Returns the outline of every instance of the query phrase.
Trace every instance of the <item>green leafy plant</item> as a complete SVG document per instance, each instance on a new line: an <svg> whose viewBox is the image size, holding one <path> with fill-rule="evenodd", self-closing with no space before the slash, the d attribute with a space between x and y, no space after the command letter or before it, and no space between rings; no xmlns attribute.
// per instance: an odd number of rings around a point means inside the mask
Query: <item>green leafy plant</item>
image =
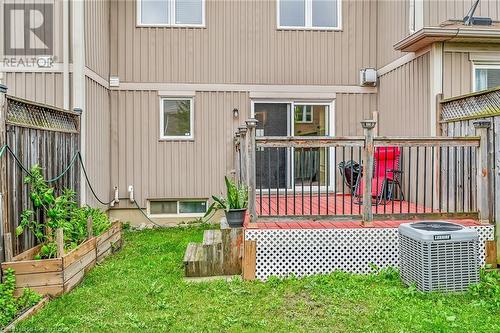
<svg viewBox="0 0 500 333"><path fill-rule="evenodd" d="M34 208L43 212L46 217L45 224L35 219L35 213L31 210L27 210L22 213L19 225L16 229L16 233L19 237L25 230L30 230L34 235L38 242L43 244L39 253L35 255L35 259L46 259L56 257L57 251L57 247L55 241L55 231L59 228L63 228L64 240L64 247L66 251L75 248L87 239L87 219L92 216L93 224L93 230L94 236L100 235L109 228L111 224L106 214L99 209L93 208L87 206L79 207L76 201L76 192L71 189L64 189L60 195L56 197L54 189L47 184L42 174L42 169L37 165L32 167L29 176L25 178L25 183L30 184L30 196L32 200Z"/></svg>
<svg viewBox="0 0 500 333"><path fill-rule="evenodd" d="M14 295L16 285L15 280L14 271L11 269L6 269L4 273L3 283L0 283L0 328L9 324L19 313L40 301L41 296L29 289L24 289L20 297L16 298Z"/></svg>
<svg viewBox="0 0 500 333"><path fill-rule="evenodd" d="M233 209L242 209L247 208L248 204L248 187L243 184L237 184L233 181L226 177L225 176L226 193L226 197L222 197L212 196L213 202L208 209L205 215L205 217L218 210L223 210L227 211Z"/></svg>

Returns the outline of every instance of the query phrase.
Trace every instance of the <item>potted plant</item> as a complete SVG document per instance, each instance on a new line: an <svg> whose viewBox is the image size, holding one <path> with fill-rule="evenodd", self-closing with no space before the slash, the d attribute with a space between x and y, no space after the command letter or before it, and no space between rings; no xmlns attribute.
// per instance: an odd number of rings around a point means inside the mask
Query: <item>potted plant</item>
<svg viewBox="0 0 500 333"><path fill-rule="evenodd" d="M205 217L218 210L224 210L227 222L230 227L235 228L243 227L244 220L248 204L248 187L242 184L237 184L233 181L225 177L225 181L227 193L227 197L222 197L212 196L214 201L207 210Z"/></svg>

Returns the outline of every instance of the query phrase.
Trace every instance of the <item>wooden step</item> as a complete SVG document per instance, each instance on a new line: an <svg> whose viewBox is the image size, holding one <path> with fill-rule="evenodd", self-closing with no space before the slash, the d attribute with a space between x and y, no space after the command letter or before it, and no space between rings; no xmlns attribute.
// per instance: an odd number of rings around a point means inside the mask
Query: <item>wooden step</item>
<svg viewBox="0 0 500 333"><path fill-rule="evenodd" d="M222 260L223 256L222 247L222 243L217 243L208 245L193 243L189 243L184 258L185 277L199 277L216 276L222 274Z"/></svg>
<svg viewBox="0 0 500 333"><path fill-rule="evenodd" d="M220 230L205 230L204 232L203 241L203 245L211 245L219 243L222 243L222 234Z"/></svg>

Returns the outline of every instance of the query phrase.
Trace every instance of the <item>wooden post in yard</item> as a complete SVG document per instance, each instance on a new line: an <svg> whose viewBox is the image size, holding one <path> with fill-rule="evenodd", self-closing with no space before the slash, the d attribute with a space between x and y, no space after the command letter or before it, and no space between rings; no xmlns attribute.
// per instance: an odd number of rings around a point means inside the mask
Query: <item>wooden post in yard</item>
<svg viewBox="0 0 500 333"><path fill-rule="evenodd" d="M491 125L490 121L481 120L473 122L474 128L475 126L476 135L480 137L480 144L477 155L477 201L480 223L485 224L489 224L493 217L492 194L491 173L492 175L489 136L489 129Z"/></svg>
<svg viewBox="0 0 500 333"><path fill-rule="evenodd" d="M247 181L248 187L248 205L251 223L256 222L257 218L256 207L256 157L255 148L256 128L258 121L253 118L246 121L248 130L247 135L248 136L247 141L247 171L248 177Z"/></svg>
<svg viewBox="0 0 500 333"><path fill-rule="evenodd" d="M5 262L9 262L12 261L13 254L12 253L12 236L10 233L6 233L3 237L4 244Z"/></svg>
<svg viewBox="0 0 500 333"><path fill-rule="evenodd" d="M93 236L93 220L91 216L90 215L87 219L87 239L91 239Z"/></svg>
<svg viewBox="0 0 500 333"><path fill-rule="evenodd" d="M365 120L360 122L364 130L365 142L363 150L363 175L362 179L363 195L362 222L364 226L372 226L373 217L372 206L372 183L374 164L374 129L376 125L376 122L372 120Z"/></svg>
<svg viewBox="0 0 500 333"><path fill-rule="evenodd" d="M63 230L62 228L58 228L57 230L56 228L56 237L57 253L57 257L60 258L64 255L64 237Z"/></svg>

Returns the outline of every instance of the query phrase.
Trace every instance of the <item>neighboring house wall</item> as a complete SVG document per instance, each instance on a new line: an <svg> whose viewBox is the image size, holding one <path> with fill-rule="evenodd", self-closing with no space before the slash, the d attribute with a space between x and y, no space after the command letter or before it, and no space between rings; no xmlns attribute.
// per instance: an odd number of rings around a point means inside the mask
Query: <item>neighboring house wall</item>
<svg viewBox="0 0 500 333"><path fill-rule="evenodd" d="M379 135L427 136L431 134L430 104L432 99L430 95L430 54L427 52L419 57L381 76L379 82L378 106L379 112Z"/></svg>
<svg viewBox="0 0 500 333"><path fill-rule="evenodd" d="M424 0L424 26L437 26L443 22L450 19L456 19L461 20L467 13L470 9L474 1L468 0ZM479 5L474 15L474 16L489 17L496 20L500 19L500 2L497 0L481 0Z"/></svg>

